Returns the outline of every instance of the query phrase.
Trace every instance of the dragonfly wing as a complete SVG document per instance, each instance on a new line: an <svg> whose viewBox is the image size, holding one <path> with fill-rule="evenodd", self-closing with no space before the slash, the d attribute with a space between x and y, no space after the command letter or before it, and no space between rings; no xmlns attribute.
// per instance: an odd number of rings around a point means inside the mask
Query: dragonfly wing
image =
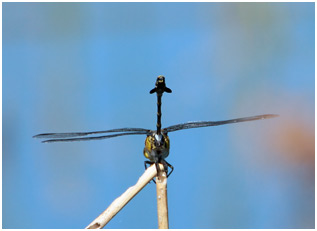
<svg viewBox="0 0 317 231"><path fill-rule="evenodd" d="M32 137L35 138L67 138L80 137L89 135L106 133L119 132L143 132L140 134L145 134L149 132L150 131L149 129L137 128L122 128L118 129L114 129L102 131L83 132L79 132L63 133L47 133L39 134Z"/></svg>
<svg viewBox="0 0 317 231"><path fill-rule="evenodd" d="M163 132L171 132L179 130L194 128L205 127L211 126L215 126L227 124L243 122L251 121L256 120L267 119L276 117L279 115L270 114L266 114L264 115L260 115L256 116L239 118L230 120L218 121L207 121L191 122L174 125L163 129Z"/></svg>
<svg viewBox="0 0 317 231"><path fill-rule="evenodd" d="M139 131L137 132L131 132L121 133L109 135L102 136L90 137L72 138L51 139L42 141L42 143L63 142L66 142L81 141L98 140L111 138L120 136L131 135L143 135L148 133L143 131Z"/></svg>

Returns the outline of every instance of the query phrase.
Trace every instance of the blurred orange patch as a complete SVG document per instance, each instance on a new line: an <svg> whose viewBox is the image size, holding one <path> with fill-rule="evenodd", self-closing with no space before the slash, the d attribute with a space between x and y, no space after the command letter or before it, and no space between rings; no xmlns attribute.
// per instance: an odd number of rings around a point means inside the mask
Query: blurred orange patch
<svg viewBox="0 0 317 231"><path fill-rule="evenodd" d="M272 142L276 149L282 153L287 160L298 163L301 162L305 162L314 165L315 143L315 139L314 128L308 127L307 123L302 121L298 118L290 117L283 121L281 125L276 128L274 137L276 138Z"/></svg>

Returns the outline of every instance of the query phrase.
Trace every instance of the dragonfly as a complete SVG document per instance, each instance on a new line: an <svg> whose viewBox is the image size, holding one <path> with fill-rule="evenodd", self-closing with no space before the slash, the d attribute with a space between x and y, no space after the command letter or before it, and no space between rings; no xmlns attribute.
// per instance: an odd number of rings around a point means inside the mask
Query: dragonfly
<svg viewBox="0 0 317 231"><path fill-rule="evenodd" d="M168 133L181 130L230 124L244 122L266 119L277 117L279 115L273 114L266 114L247 117L233 119L220 121L201 121L181 123L167 127L162 129L161 119L162 115L161 109L163 93L173 93L170 88L166 87L165 78L162 74L156 78L155 86L149 93L151 94L156 93L157 97L157 119L156 130L141 128L130 128L130 127L106 130L102 131L78 132L58 133L45 133L32 136L35 138L40 138L45 139L42 143L66 142L83 141L100 140L129 135L146 135L145 146L143 152L144 156L149 160L144 161L144 165L146 169L150 165L155 164L158 173L159 171L159 164L163 164L167 177L173 172L174 168L171 164L165 161L169 154L170 146L170 141L168 135ZM168 173L169 168L171 169Z"/></svg>

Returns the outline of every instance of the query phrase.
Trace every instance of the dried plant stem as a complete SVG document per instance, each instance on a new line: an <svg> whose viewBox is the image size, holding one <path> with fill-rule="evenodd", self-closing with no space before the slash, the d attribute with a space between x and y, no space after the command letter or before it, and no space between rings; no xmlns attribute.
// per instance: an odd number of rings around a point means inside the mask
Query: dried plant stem
<svg viewBox="0 0 317 231"><path fill-rule="evenodd" d="M167 194L167 177L166 173L162 164L160 164L160 170L156 178L157 200L158 221L158 228L161 229L167 229L169 228L168 219L168 213Z"/></svg>
<svg viewBox="0 0 317 231"><path fill-rule="evenodd" d="M140 191L157 175L157 171L155 165L151 165L144 173L139 179L137 183L133 186L127 189L121 196L114 200L110 206L103 212L90 224L85 228L88 229L100 229L104 227L125 205Z"/></svg>

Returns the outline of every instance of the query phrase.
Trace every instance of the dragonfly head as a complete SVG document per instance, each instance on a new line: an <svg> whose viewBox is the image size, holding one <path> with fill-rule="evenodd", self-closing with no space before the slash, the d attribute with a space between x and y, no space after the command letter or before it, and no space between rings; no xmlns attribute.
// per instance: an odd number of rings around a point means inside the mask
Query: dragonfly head
<svg viewBox="0 0 317 231"><path fill-rule="evenodd" d="M156 147L163 147L165 143L165 142L164 138L162 134L155 134L154 137L155 138L154 142Z"/></svg>

